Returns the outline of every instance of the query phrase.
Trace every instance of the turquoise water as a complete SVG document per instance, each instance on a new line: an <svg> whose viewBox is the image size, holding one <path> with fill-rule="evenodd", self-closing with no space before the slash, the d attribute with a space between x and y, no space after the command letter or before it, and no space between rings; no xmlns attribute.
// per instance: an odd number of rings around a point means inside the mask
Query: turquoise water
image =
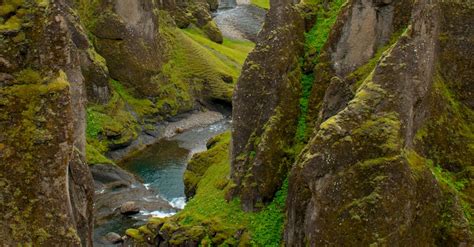
<svg viewBox="0 0 474 247"><path fill-rule="evenodd" d="M120 164L121 167L137 176L147 188L149 188L159 196L170 202L172 206L178 209L182 209L185 205L185 200L183 176L187 163L194 153L200 152L206 150L206 144L208 140L214 136L223 132L230 128L230 121L226 119L204 127L192 129L169 139L163 139L152 145L126 161ZM147 217L151 215L159 217L172 216L172 212L150 211L141 211L140 214L129 217L127 216L118 216L111 219L106 223L95 227L94 232L94 246L115 246L103 243L102 237L109 232L116 232L122 235L127 228L136 227L143 225Z"/></svg>
<svg viewBox="0 0 474 247"><path fill-rule="evenodd" d="M168 201L178 198L184 197L184 186L182 180L184 171L191 151L180 146L177 140L163 140L152 146L151 146L134 158L122 164L122 167L140 177L146 186L151 188Z"/></svg>
<svg viewBox="0 0 474 247"><path fill-rule="evenodd" d="M172 203L172 205L182 209L185 200L183 176L187 163L194 153L206 150L206 142L212 137L229 129L230 125L229 120L223 120L208 126L192 129L176 136L170 139L164 139L147 148L136 156L120 165L122 167L140 177L146 186L151 188L155 191L162 197Z"/></svg>

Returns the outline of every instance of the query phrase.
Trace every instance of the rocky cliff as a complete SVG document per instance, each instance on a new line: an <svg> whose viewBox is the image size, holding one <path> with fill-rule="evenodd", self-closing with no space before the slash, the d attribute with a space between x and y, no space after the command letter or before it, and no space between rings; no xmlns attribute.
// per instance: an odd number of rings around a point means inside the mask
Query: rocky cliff
<svg viewBox="0 0 474 247"><path fill-rule="evenodd" d="M144 227L126 230L128 244L264 246L393 245L473 246L473 179L474 135L473 66L474 6L471 2L455 0L351 0L273 1L255 48L240 69L252 45L224 40L211 18L211 11L217 9L217 0L139 1L0 0L0 237L5 245L91 246L93 185L88 165L97 165L92 169L101 182L130 179L131 175L119 172L111 159L121 159L120 154L135 150L160 135L159 122L178 114L217 103L233 104L233 130L208 142L208 151L194 156L185 174L189 202L183 211L168 219L151 219ZM111 201L102 196L99 201Z"/></svg>
<svg viewBox="0 0 474 247"><path fill-rule="evenodd" d="M289 174L285 244L291 246L397 244L472 245L471 193L472 167L472 63L468 61L473 48L472 39L473 4L456 1L353 1L324 1L299 5L307 27L304 56L297 46L287 53L301 57L302 94L294 93L289 87L298 91L299 86L286 79L288 70L277 72L270 87L265 75L273 73L281 65L268 62L273 56L255 57L261 44L268 44L269 54L279 54L280 44L260 40L254 53L250 55L236 89L234 100L234 121L231 177L235 184L231 191L240 196L243 208L253 211L260 202L269 202L286 174L284 154L294 152L297 156ZM301 27L288 25L296 18L287 18L285 23L290 31L279 31L276 27L274 35L284 40L287 32L291 32L295 38L305 32ZM271 133L273 126L283 119L286 123L283 128ZM285 113L280 115L275 102L286 102L282 106ZM300 108L289 100L300 96ZM250 64L256 64L254 74L249 70ZM295 134L294 120L300 118ZM258 71L259 64L271 64ZM289 57L275 56L283 60ZM288 67L295 63L285 62ZM300 153L300 144L305 146ZM267 26L274 18L266 21Z"/></svg>
<svg viewBox="0 0 474 247"><path fill-rule="evenodd" d="M1 226L0 237L5 245L29 244L48 246L46 245L91 246L93 189L91 176L85 161L85 82L83 70L102 71L94 65L94 60L88 52L90 46L85 35L69 5L63 1L46 2L40 1L5 1L0 4L2 24L0 26L0 106L1 110L0 121L0 156L1 160L0 181Z"/></svg>
<svg viewBox="0 0 474 247"><path fill-rule="evenodd" d="M89 38L94 45L94 53L108 73L108 79L94 83L88 89L89 102L87 115L88 127L87 132L90 163L95 163L99 160L104 161L104 155L118 160L121 156L113 152L127 148L127 152L142 148L148 136L158 136L157 123L181 113L203 108L217 102L230 104L233 85L239 75L241 60L219 52L229 50L230 43L218 44L223 42L222 35L211 18L210 10L215 9L212 4L205 1L165 1L160 3L151 1L77 1L75 5L83 23L87 28ZM206 36L217 43L207 42ZM239 51L231 55L240 55ZM187 28L182 30L177 27Z"/></svg>
<svg viewBox="0 0 474 247"><path fill-rule="evenodd" d="M148 142L161 134L157 127L161 121L181 113L196 109L202 109L217 102L227 104L231 101L233 83L238 77L243 60L253 45L242 41L232 52L228 53L235 44L230 41L224 41L210 14L218 6L216 1L184 1L180 2L132 1L6 0L0 2L0 154L1 161L0 180L1 227L0 237L5 245L27 244L49 246L90 246L93 223L92 208L94 188L88 165L101 164L112 166L113 162L105 156L112 151L135 145L136 149L143 147L143 135Z"/></svg>
<svg viewBox="0 0 474 247"><path fill-rule="evenodd" d="M267 15L265 23L257 38L257 46L247 59L236 87L233 100L232 165L231 177L234 183L233 188L229 193L229 197L240 196L243 207L247 210L255 210L271 200L276 191L280 188L291 162L289 151L293 142L292 137L295 135L299 110L299 100L301 91L299 83L301 75L298 60L303 54L304 30L303 19L294 5L289 1L275 1L272 8Z"/></svg>

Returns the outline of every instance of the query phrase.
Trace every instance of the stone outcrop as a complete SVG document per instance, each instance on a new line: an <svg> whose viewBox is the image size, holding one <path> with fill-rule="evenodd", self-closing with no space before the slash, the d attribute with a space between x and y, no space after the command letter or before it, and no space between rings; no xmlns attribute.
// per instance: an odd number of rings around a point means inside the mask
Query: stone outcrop
<svg viewBox="0 0 474 247"><path fill-rule="evenodd" d="M469 224L469 205L464 201L473 201L469 182L461 188L448 184L442 171L453 172L470 180L473 152L472 148L458 143L472 143L472 106L465 96L472 93L472 64L465 59L472 50L473 29L468 26L472 23L474 9L472 4L455 1L417 1L413 7L409 27L378 61L375 67L356 88L355 95L347 104L327 115L319 114L312 138L292 169L290 176L287 204L287 224L285 232L285 241L288 246L350 245L454 245L465 246L472 245L472 235ZM352 52L354 56L339 57L337 51L331 58L340 64L331 64L336 74L346 74L369 58L364 52L356 49ZM455 126L440 125L447 117ZM453 146L454 153L443 151L452 149L445 142ZM441 136L451 136L446 138L434 139ZM339 81L334 79L334 85L338 85ZM463 93L455 90L462 87Z"/></svg>
<svg viewBox="0 0 474 247"><path fill-rule="evenodd" d="M320 54L315 54L316 51L309 51L308 56L314 60L316 55L318 63L310 70L314 70L315 80L312 88L308 112L309 127L319 124L318 120L325 120L345 107L350 99L354 96L354 85L358 80L362 80L358 74L353 73L374 58L377 52L386 46L407 27L411 12L412 0L395 1L350 0L342 9ZM345 93L336 98L332 98L331 93L342 89Z"/></svg>
<svg viewBox="0 0 474 247"><path fill-rule="evenodd" d="M302 57L304 37L304 25L303 20L293 3L289 1L275 1L267 16L267 20L257 38L257 46L247 59L236 87L233 98L232 165L231 177L236 186L230 191L229 197L240 196L243 208L247 210L256 210L272 199L275 192L279 189L290 164L288 157L287 149L291 144L296 128L299 111L300 83L300 71L297 58Z"/></svg>
<svg viewBox="0 0 474 247"><path fill-rule="evenodd" d="M49 246L91 246L92 222L92 204L93 188L91 175L85 162L85 99L86 91L84 69L88 69L101 77L106 73L94 65L95 60L88 51L89 45L86 37L66 1L4 1L0 4L2 8L0 28L0 73L3 79L0 83L0 177L0 237L5 245L27 244ZM102 90L102 97L107 98L106 85Z"/></svg>
<svg viewBox="0 0 474 247"><path fill-rule="evenodd" d="M177 26L181 28L185 28L192 24L198 27L213 41L217 43L223 43L223 38L221 33L212 19L211 11L215 11L219 6L218 0L178 0L168 3L164 3L164 9L168 10L171 14Z"/></svg>
<svg viewBox="0 0 474 247"><path fill-rule="evenodd" d="M95 18L94 23L90 28L96 39L96 47L98 52L105 58L111 77L125 84L137 92L137 94L147 96L156 96L156 92L150 86L151 78L160 73L162 66L165 61L166 49L164 38L160 36L159 31L160 22L156 11L158 7L153 1L141 1L119 0L114 2L106 1L100 1L100 3L94 11Z"/></svg>

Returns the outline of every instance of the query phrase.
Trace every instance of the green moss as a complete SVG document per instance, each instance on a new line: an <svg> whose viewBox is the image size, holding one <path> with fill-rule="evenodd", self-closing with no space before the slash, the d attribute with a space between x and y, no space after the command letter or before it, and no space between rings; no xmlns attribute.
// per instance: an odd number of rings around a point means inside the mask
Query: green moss
<svg viewBox="0 0 474 247"><path fill-rule="evenodd" d="M125 233L128 236L132 238L137 241L142 242L145 240L144 237L140 231L136 229L127 229Z"/></svg>
<svg viewBox="0 0 474 247"><path fill-rule="evenodd" d="M0 16L5 16L16 11L17 9L23 5L23 0L4 0L0 5Z"/></svg>
<svg viewBox="0 0 474 247"><path fill-rule="evenodd" d="M52 202L32 198L31 193L35 192L34 185L39 183L44 177L39 168L43 169L39 164L49 159L51 164L61 166L61 162L56 154L61 145L72 145L67 137L57 137L71 130L65 125L70 119L69 83L65 74L61 70L48 77L39 71L28 69L14 75L16 84L0 88L0 96L2 100L2 109L6 110L0 114L0 122L8 122L9 126L3 129L5 135L9 137L3 144L1 162L6 165L2 169L2 173L7 171L14 177L22 177L20 183L16 179L2 178L2 193L6 196L5 201L0 199L0 207L10 208L10 217L5 218L9 227L10 235L9 239L19 243L30 243L34 245L43 245L44 242L69 243L73 245L79 244L75 236L67 233L68 224L58 228L57 219L63 217L59 210L48 209L51 214L43 218L41 222L37 222L37 214L44 213L45 207L54 206ZM65 118L56 118L61 115ZM50 175L55 174L52 170Z"/></svg>
<svg viewBox="0 0 474 247"><path fill-rule="evenodd" d="M316 22L309 32L305 33L305 45L304 43L305 54L300 65L302 67L308 67L313 68L317 60L309 59L318 56L323 46L327 41L330 31L336 20L338 15L346 1L342 0L331 1L328 9L324 9L321 1L317 0L313 1L306 1L303 3L316 10ZM311 73L302 75L301 82L302 92L300 100L300 115L298 119L298 126L295 139L298 144L297 145L301 147L307 140L309 130L307 129L308 107L309 99L315 78L315 74ZM305 63L310 63L310 65L304 64Z"/></svg>
<svg viewBox="0 0 474 247"><path fill-rule="evenodd" d="M308 135L307 134L307 126L306 121L307 117L308 109L309 98L311 93L312 85L314 81L314 75L312 74L306 74L308 75L303 75L301 81L302 91L302 95L300 99L300 115L298 119L298 124L296 134L296 138L297 142L302 143L306 141Z"/></svg>
<svg viewBox="0 0 474 247"><path fill-rule="evenodd" d="M92 145L88 144L86 146L86 158L87 162L89 165L100 164L114 164L112 161L107 158Z"/></svg>
<svg viewBox="0 0 474 247"><path fill-rule="evenodd" d="M126 90L122 84L115 80L111 80L110 84L118 95L130 106L131 106L134 112L137 113L140 118L144 118L143 117L155 115L159 111L152 102L148 99L138 99L134 97Z"/></svg>
<svg viewBox="0 0 474 247"><path fill-rule="evenodd" d="M105 58L104 58L99 54L97 53L95 49L91 48L90 47L87 51L89 55L90 58L92 58L93 62L97 65L101 67L104 71L108 71Z"/></svg>
<svg viewBox="0 0 474 247"><path fill-rule="evenodd" d="M424 126L417 131L415 138L415 143L425 147L424 152L425 156L442 167L456 173L456 177L467 177L474 161L474 144L472 140L474 140L474 111L457 100L456 95L448 88L448 84L438 72L435 77L434 86L434 95L436 99L433 109L435 113L427 122ZM474 197L474 193L470 191L469 197Z"/></svg>
<svg viewBox="0 0 474 247"><path fill-rule="evenodd" d="M264 9L270 9L270 1L268 0L251 0L251 4Z"/></svg>
<svg viewBox="0 0 474 247"><path fill-rule="evenodd" d="M15 75L16 81L19 84L35 84L40 83L44 80L43 79L38 71L36 71L30 68L26 68L19 72Z"/></svg>
<svg viewBox="0 0 474 247"><path fill-rule="evenodd" d="M0 32L7 31L17 31L21 29L22 21L22 19L16 16L11 16L4 24L0 24Z"/></svg>
<svg viewBox="0 0 474 247"><path fill-rule="evenodd" d="M398 116L395 112L391 112L376 116L373 116L362 124L360 127L354 130L352 136L363 137L369 137L368 140L381 142L379 147L383 153L391 153L396 152L400 149L401 143L399 136L401 125ZM362 143L367 140L361 140Z"/></svg>
<svg viewBox="0 0 474 247"><path fill-rule="evenodd" d="M282 187L276 194L273 201L266 207L260 212L254 215L251 220L249 227L251 239L251 243L255 246L273 246L277 247L282 245L281 244L285 219L285 204L288 191L288 178L283 183Z"/></svg>
<svg viewBox="0 0 474 247"><path fill-rule="evenodd" d="M312 27L310 31L305 34L305 49L307 56L318 55L322 48L326 42L330 32L337 19L339 13L347 1L345 0L335 0L330 2L328 10L324 8L321 0L315 0L315 2L309 1L314 5L318 5L317 19L314 26Z"/></svg>
<svg viewBox="0 0 474 247"><path fill-rule="evenodd" d="M135 100L119 87L117 82L113 82L118 89L117 91L113 90L111 98L107 104L103 105L89 105L86 112L86 132L87 142L90 147L88 152L90 165L98 161L104 162L104 155L109 149L110 145L120 145L136 138L141 130L139 122L129 109L130 107L134 109L142 106L136 102L142 103L138 100ZM144 106L139 113L143 114L147 110ZM94 150L98 152L98 154L94 152Z"/></svg>

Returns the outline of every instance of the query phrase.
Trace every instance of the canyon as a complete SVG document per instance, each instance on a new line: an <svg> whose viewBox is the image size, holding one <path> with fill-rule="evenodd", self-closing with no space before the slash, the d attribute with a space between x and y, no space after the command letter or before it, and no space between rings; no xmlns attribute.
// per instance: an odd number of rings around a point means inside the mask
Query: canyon
<svg viewBox="0 0 474 247"><path fill-rule="evenodd" d="M268 1L198 0L157 1L143 0L0 0L0 245L65 246L458 246L473 246L474 160L474 80L474 2L455 0L272 0Z"/></svg>

